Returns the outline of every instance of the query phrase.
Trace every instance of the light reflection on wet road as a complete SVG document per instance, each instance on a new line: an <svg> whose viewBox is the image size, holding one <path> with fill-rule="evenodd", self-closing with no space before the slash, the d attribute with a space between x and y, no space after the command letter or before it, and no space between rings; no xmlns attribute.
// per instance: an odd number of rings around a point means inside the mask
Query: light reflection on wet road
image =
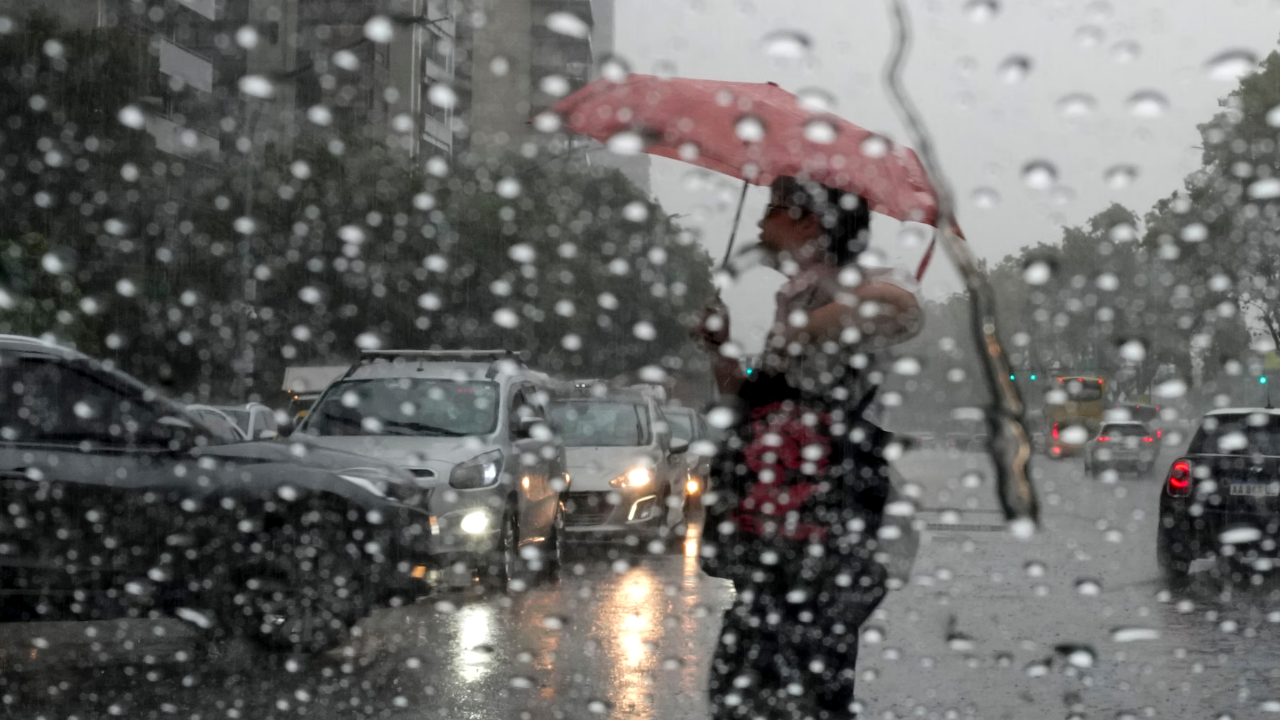
<svg viewBox="0 0 1280 720"><path fill-rule="evenodd" d="M0 699L13 717L33 717L330 718L630 718L655 720L704 718L707 663L732 592L725 582L699 574L693 543L654 558L595 546L577 551L561 580L504 597L457 594L426 599L410 607L381 611L364 622L348 647L321 657L302 659L268 655L239 644L203 646L182 623L58 623L0 626ZM963 464L982 465L976 458L922 452L903 460L903 473L924 486L924 518L937 529L945 507L958 508L961 531L938 529L926 535L910 587L891 594L872 621L879 633L864 633L858 689L871 717L1126 717L1261 717L1280 700L1280 648L1275 641L1280 607L1270 586L1228 593L1205 583L1166 596L1153 561L1156 479L1125 480L1111 486L1084 480L1073 463L1045 464L1040 486L1047 507L1045 532L1025 544L983 528L997 522L989 482L971 489L958 481ZM1054 646L1078 644L1096 651L1091 667L1074 666ZM1117 642L1116 629L1144 630L1135 641Z"/></svg>

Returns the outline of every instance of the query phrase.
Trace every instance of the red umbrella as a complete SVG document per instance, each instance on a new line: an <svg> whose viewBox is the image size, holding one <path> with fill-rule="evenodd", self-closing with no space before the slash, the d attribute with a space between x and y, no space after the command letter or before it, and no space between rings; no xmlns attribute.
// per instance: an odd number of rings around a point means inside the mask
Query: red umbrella
<svg viewBox="0 0 1280 720"><path fill-rule="evenodd" d="M796 96L771 83L741 83L632 74L620 81L599 78L550 108L568 129L608 144L613 150L648 153L678 159L759 185L768 185L779 175L805 178L861 196L872 210L901 220L937 224L938 200L914 151L829 113L806 108ZM920 268L921 274L932 252L932 245Z"/></svg>

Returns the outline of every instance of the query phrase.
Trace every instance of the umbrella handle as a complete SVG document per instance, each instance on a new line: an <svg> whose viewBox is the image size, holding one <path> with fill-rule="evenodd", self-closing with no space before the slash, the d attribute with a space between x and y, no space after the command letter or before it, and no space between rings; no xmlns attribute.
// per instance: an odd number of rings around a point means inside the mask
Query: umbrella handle
<svg viewBox="0 0 1280 720"><path fill-rule="evenodd" d="M730 235L724 257L721 264L722 269L727 267L732 255L732 251L744 205L747 192L749 186L749 182L744 180Z"/></svg>

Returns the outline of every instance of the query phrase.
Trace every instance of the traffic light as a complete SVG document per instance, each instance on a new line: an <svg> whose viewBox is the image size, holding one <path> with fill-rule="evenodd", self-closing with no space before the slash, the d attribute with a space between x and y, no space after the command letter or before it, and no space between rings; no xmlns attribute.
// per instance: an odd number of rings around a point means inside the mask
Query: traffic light
<svg viewBox="0 0 1280 720"><path fill-rule="evenodd" d="M1016 379L1016 375L1012 374L1009 376L1011 381L1017 380Z"/></svg>
<svg viewBox="0 0 1280 720"><path fill-rule="evenodd" d="M1035 374L1031 374L1029 379L1032 381L1036 381L1037 379L1037 375Z"/></svg>
<svg viewBox="0 0 1280 720"><path fill-rule="evenodd" d="M1267 376L1263 375L1259 377L1259 383L1264 385L1268 383L1268 381Z"/></svg>
<svg viewBox="0 0 1280 720"><path fill-rule="evenodd" d="M754 368L747 368L746 371L746 375L750 376L754 374Z"/></svg>

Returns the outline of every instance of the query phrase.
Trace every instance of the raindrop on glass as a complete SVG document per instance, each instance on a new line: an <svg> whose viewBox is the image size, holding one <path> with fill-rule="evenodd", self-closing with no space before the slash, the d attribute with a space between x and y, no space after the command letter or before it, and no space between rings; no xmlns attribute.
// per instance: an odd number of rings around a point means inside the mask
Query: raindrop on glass
<svg viewBox="0 0 1280 720"><path fill-rule="evenodd" d="M590 34L591 28L587 23L575 14L565 11L556 11L547 15L545 22L546 27L556 33L575 38L585 38Z"/></svg>
<svg viewBox="0 0 1280 720"><path fill-rule="evenodd" d="M1131 627L1113 628L1110 636L1112 641L1118 643L1123 643L1158 640L1161 635L1159 630L1154 628Z"/></svg>
<svg viewBox="0 0 1280 720"><path fill-rule="evenodd" d="M298 296L304 303L311 304L316 304L320 302L322 296L320 291L316 288L311 286L305 286L298 291Z"/></svg>
<svg viewBox="0 0 1280 720"><path fill-rule="evenodd" d="M1139 363L1143 361L1147 355L1147 350L1146 345L1142 340L1136 339L1132 339L1124 342L1120 345L1119 350L1121 357L1130 362Z"/></svg>
<svg viewBox="0 0 1280 720"><path fill-rule="evenodd" d="M1033 69L1033 62L1030 57L1023 55L1012 55L1001 62L997 68L997 77L1006 84L1017 84L1023 82Z"/></svg>
<svg viewBox="0 0 1280 720"><path fill-rule="evenodd" d="M1223 82L1232 82L1255 71L1258 65L1258 58L1253 52L1245 49L1232 49L1221 53L1209 59L1204 66L1205 72L1210 79Z"/></svg>
<svg viewBox="0 0 1280 720"><path fill-rule="evenodd" d="M1106 170L1104 174L1104 181L1109 188L1115 190L1126 188L1133 184L1139 173L1137 166L1126 164L1120 164L1111 167Z"/></svg>
<svg viewBox="0 0 1280 720"><path fill-rule="evenodd" d="M633 335L637 338L644 341L651 341L657 338L657 333L652 323L645 321L637 322L633 327Z"/></svg>
<svg viewBox="0 0 1280 720"><path fill-rule="evenodd" d="M1280 178L1272 177L1268 177L1256 181L1249 185L1248 190L1248 194L1251 199L1260 200L1266 200L1280 198Z"/></svg>
<svg viewBox="0 0 1280 720"><path fill-rule="evenodd" d="M1072 93L1059 99L1056 104L1057 111L1064 117L1069 118L1087 117L1092 114L1097 106L1097 101L1093 96L1083 93Z"/></svg>
<svg viewBox="0 0 1280 720"><path fill-rule="evenodd" d="M1051 188L1057 183L1058 173L1056 166L1047 161L1041 160L1034 160L1024 165L1021 172L1021 178L1027 187L1038 190L1045 190Z"/></svg>
<svg viewBox="0 0 1280 720"><path fill-rule="evenodd" d="M328 107L321 105L314 105L307 109L307 117L310 122L318 126L326 127L332 124L333 118L332 113Z"/></svg>
<svg viewBox="0 0 1280 720"><path fill-rule="evenodd" d="M618 133L610 137L606 143L609 150L615 154L624 155L638 155L644 150L644 143L642 137L634 131L626 130Z"/></svg>
<svg viewBox="0 0 1280 720"><path fill-rule="evenodd" d="M800 106L805 110L816 113L823 112L834 112L836 105L836 99L831 93L821 88L810 87L802 89L797 92L797 98Z"/></svg>
<svg viewBox="0 0 1280 720"><path fill-rule="evenodd" d="M511 177L504 177L495 184L495 191L500 197L508 199L513 199L519 196L522 191L522 186L518 179Z"/></svg>
<svg viewBox="0 0 1280 720"><path fill-rule="evenodd" d="M539 83L539 87L541 91L554 97L562 97L568 94L570 87L569 81L563 76L558 74L552 74L543 77Z"/></svg>
<svg viewBox="0 0 1280 720"><path fill-rule="evenodd" d="M1055 649L1058 653L1064 657L1068 663L1075 667L1082 668L1092 668L1096 661L1096 652L1090 647L1082 645L1059 645Z"/></svg>
<svg viewBox="0 0 1280 720"><path fill-rule="evenodd" d="M1103 29L1095 25L1083 25L1076 30L1074 34L1075 41L1082 47L1095 47L1103 42L1105 35Z"/></svg>
<svg viewBox="0 0 1280 720"><path fill-rule="evenodd" d="M141 129L145 127L146 121L145 116L139 108L133 105L129 105L122 108L118 114L118 119L120 123L132 129Z"/></svg>
<svg viewBox="0 0 1280 720"><path fill-rule="evenodd" d="M1081 579L1076 582L1075 587L1077 594L1085 596L1096 596L1100 595L1102 588L1098 581L1090 579Z"/></svg>
<svg viewBox="0 0 1280 720"><path fill-rule="evenodd" d="M964 13L969 20L976 23L984 23L993 19L1000 12L1000 4L995 0L968 0L964 7Z"/></svg>
<svg viewBox="0 0 1280 720"><path fill-rule="evenodd" d="M971 199L975 206L981 209L992 209L999 205L1001 198L999 194L994 188L986 187L981 187L974 190L971 195Z"/></svg>
<svg viewBox="0 0 1280 720"><path fill-rule="evenodd" d="M1136 41L1128 40L1123 40L1113 44L1110 50L1110 55L1113 61L1123 64L1132 62L1139 58L1142 52L1141 47Z"/></svg>
<svg viewBox="0 0 1280 720"><path fill-rule="evenodd" d="M450 109L455 107L458 101L458 97L456 92L451 86L446 83L440 82L432 85L427 94L428 100L434 105L443 109Z"/></svg>
<svg viewBox="0 0 1280 720"><path fill-rule="evenodd" d="M650 212L648 204L640 201L632 201L623 207L622 213L624 218L631 222L639 223L643 222L649 218Z"/></svg>
<svg viewBox="0 0 1280 720"><path fill-rule="evenodd" d="M1041 260L1036 260L1027 264L1023 271L1023 278L1026 283L1034 286L1043 285L1051 279L1053 274L1053 268L1047 261Z"/></svg>
<svg viewBox="0 0 1280 720"><path fill-rule="evenodd" d="M631 73L629 65L623 60L616 56L609 56L600 64L600 76L609 81L615 83L620 83L625 81Z"/></svg>
<svg viewBox="0 0 1280 720"><path fill-rule="evenodd" d="M1142 90L1131 95L1126 102L1126 108L1131 115L1142 118L1156 118L1161 117L1168 111L1169 102L1166 96L1156 90Z"/></svg>
<svg viewBox="0 0 1280 720"><path fill-rule="evenodd" d="M829 144L835 141L837 137L837 128L832 122L822 119L814 119L805 123L803 128L804 136L808 141L818 144Z"/></svg>
<svg viewBox="0 0 1280 720"><path fill-rule="evenodd" d="M763 123L757 118L753 116L744 116L735 123L735 134L741 139L747 142L758 142L764 139L766 131Z"/></svg>
<svg viewBox="0 0 1280 720"><path fill-rule="evenodd" d="M509 329L514 328L519 325L519 317L516 312L508 308L500 308L493 313L493 322L498 326Z"/></svg>
<svg viewBox="0 0 1280 720"><path fill-rule="evenodd" d="M887 139L882 136L873 134L865 139L860 145L860 151L864 156L873 159L883 158L889 152L889 143Z"/></svg>
<svg viewBox="0 0 1280 720"><path fill-rule="evenodd" d="M335 65L344 70L353 72L359 69L360 65L360 61L357 55L348 49L343 49L338 51L333 54L333 61Z"/></svg>
<svg viewBox="0 0 1280 720"><path fill-rule="evenodd" d="M390 19L383 15L374 15L365 24L363 29L365 37L376 43L385 44L392 41L394 34L394 30L393 25Z"/></svg>
<svg viewBox="0 0 1280 720"><path fill-rule="evenodd" d="M809 37L799 32L790 30L779 30L765 35L761 42L762 51L769 57L784 60L802 60L808 57L812 49L812 43Z"/></svg>
<svg viewBox="0 0 1280 720"><path fill-rule="evenodd" d="M562 122L560 116L555 113L547 111L539 114L534 118L533 123L534 127L540 132L547 133L553 133L560 129Z"/></svg>
<svg viewBox="0 0 1280 720"><path fill-rule="evenodd" d="M235 38L236 44L245 49L253 49L257 47L260 41L260 35L256 28L250 25L246 25L239 28L235 33Z"/></svg>

